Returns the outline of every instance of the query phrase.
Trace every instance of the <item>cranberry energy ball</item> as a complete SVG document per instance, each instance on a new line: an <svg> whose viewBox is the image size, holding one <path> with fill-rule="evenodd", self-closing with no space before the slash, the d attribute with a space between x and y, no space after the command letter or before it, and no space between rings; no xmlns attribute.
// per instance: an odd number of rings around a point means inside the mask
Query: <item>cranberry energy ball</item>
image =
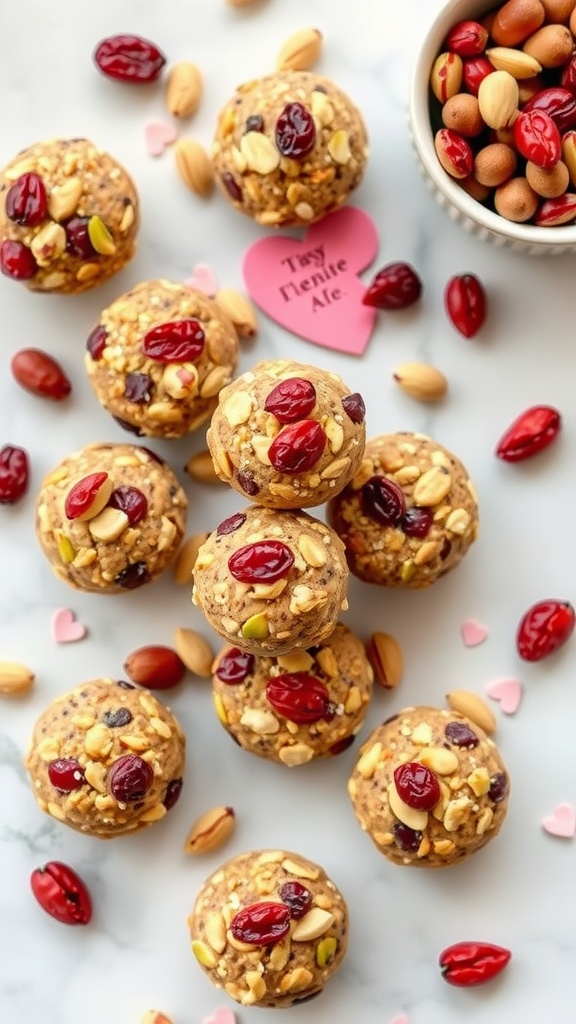
<svg viewBox="0 0 576 1024"><path fill-rule="evenodd" d="M396 864L439 868L459 863L497 835L506 815L509 786L507 774L494 742L471 720L456 712L428 707L412 707L400 712L375 729L363 746L348 785L348 789L358 821L383 855Z"/></svg>
<svg viewBox="0 0 576 1024"><path fill-rule="evenodd" d="M299 854L276 850L262 850L240 854L222 865L202 886L188 921L194 955L211 981L243 1006L289 1007L321 993L327 981L339 968L346 953L348 934L348 912L344 898L322 868Z"/></svg>
<svg viewBox="0 0 576 1024"><path fill-rule="evenodd" d="M0 270L7 276L23 283L32 291L78 293L103 283L123 268L134 257L139 220L138 198L134 184L125 169L111 156L85 138L51 140L33 145L19 153L0 173Z"/></svg>
<svg viewBox="0 0 576 1024"><path fill-rule="evenodd" d="M278 511L257 506L250 506L224 520L201 546L193 570L194 584L192 598L216 632L234 646L254 654L276 656L307 648L320 643L333 631L341 610L347 609L346 595L348 575L342 543L329 527L304 512Z"/></svg>
<svg viewBox="0 0 576 1024"><path fill-rule="evenodd" d="M90 382L100 402L123 427L137 434L167 438L180 437L199 427L214 411L220 389L231 381L238 359L238 338L233 324L216 303L197 290L164 279L142 282L120 297L101 313L98 323L88 337L85 363Z"/></svg>
<svg viewBox="0 0 576 1024"><path fill-rule="evenodd" d="M98 679L82 684L53 701L37 720L25 760L34 795L42 811L76 830L98 838L109 838L137 831L163 818L180 796L184 766L185 737L176 718L154 695L127 682Z"/></svg>
<svg viewBox="0 0 576 1024"><path fill-rule="evenodd" d="M232 205L264 225L284 226L312 223L343 204L362 179L368 155L366 129L360 113L345 94L329 80L306 71L281 71L241 84L219 115L212 153L217 182Z"/></svg>
<svg viewBox="0 0 576 1024"><path fill-rule="evenodd" d="M57 577L81 590L107 594L122 593L139 587L156 578L173 561L183 536L186 520L187 498L174 473L154 452L135 444L90 444L64 459L44 478L37 500L36 529L40 544Z"/></svg>
<svg viewBox="0 0 576 1024"><path fill-rule="evenodd" d="M247 495L262 505L280 509L309 507L321 504L342 490L358 470L363 456L365 441L365 408L360 394L351 394L338 375L306 364L283 359L260 362L223 390L207 433L207 440L217 475L243 495Z"/></svg>
<svg viewBox="0 0 576 1024"><path fill-rule="evenodd" d="M371 438L367 441L363 461L359 471L350 483L328 506L328 520L344 543L350 571L364 581L390 587L422 588L430 585L457 566L478 534L478 510L475 490L466 470L460 460L440 444L423 435L403 432Z"/></svg>
<svg viewBox="0 0 576 1024"><path fill-rule="evenodd" d="M303 764L315 758L336 755L349 747L362 726L372 692L373 674L364 646L351 630L339 622L328 638L311 648L276 657L257 657L236 647L225 646L214 664L213 693L216 712L223 726L243 749L258 756L292 766Z"/></svg>

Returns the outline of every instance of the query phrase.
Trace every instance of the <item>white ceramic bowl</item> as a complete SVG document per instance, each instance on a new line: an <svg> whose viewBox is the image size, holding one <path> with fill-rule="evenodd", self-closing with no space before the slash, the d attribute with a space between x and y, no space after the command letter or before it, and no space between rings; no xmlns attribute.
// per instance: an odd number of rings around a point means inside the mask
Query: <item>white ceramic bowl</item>
<svg viewBox="0 0 576 1024"><path fill-rule="evenodd" d="M576 252L576 224L553 227L540 227L508 221L472 198L461 186L444 171L436 155L429 108L429 79L433 62L442 49L443 42L450 28L460 20L477 19L495 7L493 0L450 0L432 23L417 56L410 86L409 110L410 128L414 146L429 186L436 199L452 219L462 225L464 229L484 240L525 253L539 255Z"/></svg>

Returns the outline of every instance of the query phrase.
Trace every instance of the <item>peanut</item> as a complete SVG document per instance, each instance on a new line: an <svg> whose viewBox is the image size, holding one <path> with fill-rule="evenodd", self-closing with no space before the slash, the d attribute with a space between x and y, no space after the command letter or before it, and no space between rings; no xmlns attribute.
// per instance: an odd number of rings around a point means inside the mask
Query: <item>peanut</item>
<svg viewBox="0 0 576 1024"><path fill-rule="evenodd" d="M502 143L493 143L480 150L475 157L474 170L475 179L481 184L495 188L510 179L516 170L517 158L515 151L509 146Z"/></svg>
<svg viewBox="0 0 576 1024"><path fill-rule="evenodd" d="M497 188L494 195L494 202L497 212L505 218L518 223L526 222L534 216L538 207L538 196L531 187L525 177L515 177Z"/></svg>
<svg viewBox="0 0 576 1024"><path fill-rule="evenodd" d="M545 19L545 10L540 0L510 0L497 11L491 26L490 32L497 45L511 47L522 43L542 25Z"/></svg>
<svg viewBox="0 0 576 1024"><path fill-rule="evenodd" d="M571 32L567 26L553 24L542 27L525 41L523 45L523 51L540 63L543 68L558 68L567 62L572 54L574 46L574 40Z"/></svg>
<svg viewBox="0 0 576 1024"><path fill-rule="evenodd" d="M8 697L19 696L29 691L34 683L35 675L31 670L24 665L16 662L0 661L0 694Z"/></svg>
<svg viewBox="0 0 576 1024"><path fill-rule="evenodd" d="M448 99L442 108L442 120L445 127L453 130L466 137L475 137L483 131L485 126L480 113L477 97L464 93L460 93Z"/></svg>
<svg viewBox="0 0 576 1024"><path fill-rule="evenodd" d="M188 832L184 842L184 852L190 854L201 854L212 850L221 845L230 837L235 826L235 812L231 806L214 807L200 816L193 824Z"/></svg>
<svg viewBox="0 0 576 1024"><path fill-rule="evenodd" d="M568 168L564 162L560 160L553 168L547 170L527 161L525 173L529 184L536 193L544 198L554 198L564 194L568 188L570 177Z"/></svg>

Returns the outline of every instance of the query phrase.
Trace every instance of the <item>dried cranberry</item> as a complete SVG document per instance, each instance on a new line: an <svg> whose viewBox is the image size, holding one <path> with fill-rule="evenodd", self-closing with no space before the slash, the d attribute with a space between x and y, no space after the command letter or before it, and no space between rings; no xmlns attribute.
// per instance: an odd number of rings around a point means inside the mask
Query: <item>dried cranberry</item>
<svg viewBox="0 0 576 1024"><path fill-rule="evenodd" d="M552 169L560 158L562 151L562 143L559 129L549 114L542 110L532 109L518 114L512 130L513 134L514 146L523 157L544 169Z"/></svg>
<svg viewBox="0 0 576 1024"><path fill-rule="evenodd" d="M336 756L348 749L355 741L356 737L354 735L350 735L344 737L331 746L329 751L332 756Z"/></svg>
<svg viewBox="0 0 576 1024"><path fill-rule="evenodd" d="M539 109L551 117L561 134L575 126L576 122L576 97L572 89L558 86L538 90L523 106L523 112Z"/></svg>
<svg viewBox="0 0 576 1024"><path fill-rule="evenodd" d="M91 332L88 337L86 343L86 348L92 359L96 361L100 359L107 343L108 333L102 325L97 325Z"/></svg>
<svg viewBox="0 0 576 1024"><path fill-rule="evenodd" d="M144 798L154 783L154 772L150 764L135 754L129 754L118 758L112 765L108 773L107 786L112 796L121 803L140 801Z"/></svg>
<svg viewBox="0 0 576 1024"><path fill-rule="evenodd" d="M273 467L280 473L293 474L305 472L313 468L321 457L327 442L326 434L321 424L314 420L305 419L287 426L275 437L268 450L268 456Z"/></svg>
<svg viewBox="0 0 576 1024"><path fill-rule="evenodd" d="M330 705L330 696L328 690L322 681L305 673L297 673L284 674L269 678L266 688L266 697L268 701L276 711L287 719L297 724L314 723L325 717Z"/></svg>
<svg viewBox="0 0 576 1024"><path fill-rule="evenodd" d="M286 105L284 109L277 119L275 129L275 137L276 145L282 156L292 158L299 158L309 154L314 147L316 138L316 129L312 115L301 103L293 102Z"/></svg>
<svg viewBox="0 0 576 1024"><path fill-rule="evenodd" d="M242 526L246 520L246 514L239 512L229 516L225 519L216 527L216 535L226 535L234 532Z"/></svg>
<svg viewBox="0 0 576 1024"><path fill-rule="evenodd" d="M147 498L139 489L129 485L123 485L113 490L109 500L108 505L124 512L127 516L131 527L135 526L139 522L143 519L147 512L148 506Z"/></svg>
<svg viewBox="0 0 576 1024"><path fill-rule="evenodd" d="M478 277L469 273L459 275L454 275L447 282L444 294L444 303L446 312L454 327L465 337L469 339L476 335L485 322L487 311L487 298L485 290Z"/></svg>
<svg viewBox="0 0 576 1024"><path fill-rule="evenodd" d="M90 518L90 511L94 509L99 500L99 496L103 495L103 489L110 489L109 475L105 472L96 472L87 475L75 483L66 494L64 505L65 516L70 520L85 518ZM98 511L103 507L100 500ZM93 510L92 515L97 514Z"/></svg>
<svg viewBox="0 0 576 1024"><path fill-rule="evenodd" d="M128 565L115 576L114 581L115 583L125 589L131 590L136 589L150 581L150 574L145 561L140 560Z"/></svg>
<svg viewBox="0 0 576 1024"><path fill-rule="evenodd" d="M144 353L150 358L161 363L186 362L193 362L203 351L205 340L205 333L199 321L194 318L188 318L182 320L166 322L155 327L146 332L142 346Z"/></svg>
<svg viewBox="0 0 576 1024"><path fill-rule="evenodd" d="M152 395L153 381L149 374L133 372L128 374L125 379L125 387L124 396L126 400L138 404L149 403Z"/></svg>
<svg viewBox="0 0 576 1024"><path fill-rule="evenodd" d="M163 802L164 807L169 810L176 804L181 794L183 786L183 781L181 777L170 781L166 790Z"/></svg>
<svg viewBox="0 0 576 1024"><path fill-rule="evenodd" d="M368 480L361 489L361 501L364 514L385 526L394 526L398 524L406 512L405 499L402 489L394 482L383 476L375 475Z"/></svg>
<svg viewBox="0 0 576 1024"><path fill-rule="evenodd" d="M66 248L69 253L81 259L89 259L97 253L90 240L88 229L89 218L84 216L72 217L65 225L66 237Z"/></svg>
<svg viewBox="0 0 576 1024"><path fill-rule="evenodd" d="M508 789L508 781L506 775L503 773L495 773L490 779L490 785L488 793L489 798L495 803L501 803L506 797Z"/></svg>
<svg viewBox="0 0 576 1024"><path fill-rule="evenodd" d="M289 907L283 903L267 902L251 904L237 912L230 924L230 929L235 939L241 942L257 945L268 945L278 942L289 932L291 915Z"/></svg>
<svg viewBox="0 0 576 1024"><path fill-rule="evenodd" d="M253 671L255 659L253 654L242 651L237 648L232 648L226 652L220 661L216 670L216 676L223 682L230 685L239 684Z"/></svg>
<svg viewBox="0 0 576 1024"><path fill-rule="evenodd" d="M264 406L265 411L271 413L282 423L293 423L309 416L313 409L316 402L316 392L312 383L306 379L295 377L281 381L267 396Z"/></svg>
<svg viewBox="0 0 576 1024"><path fill-rule="evenodd" d="M96 47L93 54L94 63L105 76L118 81L134 84L148 83L157 80L166 61L166 57L153 42L136 35L118 34L103 39Z"/></svg>
<svg viewBox="0 0 576 1024"><path fill-rule="evenodd" d="M394 772L394 781L399 795L403 802L413 809L429 811L437 804L441 796L439 783L435 774L426 766L417 762L408 762L397 767Z"/></svg>
<svg viewBox="0 0 576 1024"><path fill-rule="evenodd" d="M402 529L406 536L414 538L422 539L427 536L433 523L433 513L430 508L421 506L410 506L403 515L400 524Z"/></svg>
<svg viewBox="0 0 576 1024"><path fill-rule="evenodd" d="M84 770L80 763L75 759L71 758L61 758L51 761L48 765L48 776L51 783L60 793L69 793L81 787L85 782Z"/></svg>
<svg viewBox="0 0 576 1024"><path fill-rule="evenodd" d="M29 460L26 451L18 446L6 445L0 449L0 504L14 504L20 500L26 492L29 480Z"/></svg>
<svg viewBox="0 0 576 1024"><path fill-rule="evenodd" d="M490 74L494 71L494 67L490 62L487 57L481 55L464 60L462 69L463 83L467 91L477 97L481 82Z"/></svg>
<svg viewBox="0 0 576 1024"><path fill-rule="evenodd" d="M484 52L488 38L488 31L481 23L471 20L462 20L451 28L445 42L445 50L457 53L460 57L471 57L480 55Z"/></svg>
<svg viewBox="0 0 576 1024"><path fill-rule="evenodd" d="M244 133L252 131L259 132L263 132L264 128L264 118L259 113L254 115L250 115L246 120L244 127Z"/></svg>
<svg viewBox="0 0 576 1024"><path fill-rule="evenodd" d="M576 91L576 54L570 58L567 64L563 65L560 81L560 85L564 88L574 92Z"/></svg>
<svg viewBox="0 0 576 1024"><path fill-rule="evenodd" d="M47 212L47 199L45 186L41 178L35 172L29 172L20 176L8 190L5 201L5 211L8 218L15 223L31 228L38 226L45 217Z"/></svg>
<svg viewBox="0 0 576 1024"><path fill-rule="evenodd" d="M236 477L237 482L244 492L250 496L254 496L259 493L260 488L250 473L246 471L238 471Z"/></svg>
<svg viewBox="0 0 576 1024"><path fill-rule="evenodd" d="M33 871L30 877L31 888L34 896L42 908L51 916L61 923L68 925L88 925L92 916L92 903L90 894L84 882L74 870L62 862L52 861Z"/></svg>
<svg viewBox="0 0 576 1024"><path fill-rule="evenodd" d="M30 249L21 242L9 240L4 240L0 247L0 270L4 275L16 280L24 280L29 279L34 276L38 267L35 259Z"/></svg>
<svg viewBox="0 0 576 1024"><path fill-rule="evenodd" d="M139 426L121 418L116 416L113 416L114 421L125 430L139 437L143 435L143 431Z"/></svg>
<svg viewBox="0 0 576 1024"><path fill-rule="evenodd" d="M232 175L228 172L224 172L221 176L221 181L229 194L234 201L241 202L242 200L242 190Z"/></svg>
<svg viewBox="0 0 576 1024"><path fill-rule="evenodd" d="M516 639L517 652L522 659L529 662L537 662L551 655L565 645L574 630L576 619L574 609L569 602L555 599L546 599L531 606L523 616L517 628Z"/></svg>
<svg viewBox="0 0 576 1024"><path fill-rule="evenodd" d="M456 746L468 749L476 747L479 742L478 736L465 723L457 721L452 721L447 724L444 731L445 735L449 742Z"/></svg>
<svg viewBox="0 0 576 1024"><path fill-rule="evenodd" d="M398 847L405 852L416 853L420 847L424 835L421 831L413 829L400 822L396 822L393 828L394 839Z"/></svg>
<svg viewBox="0 0 576 1024"><path fill-rule="evenodd" d="M114 710L110 710L104 713L101 720L110 728L116 728L124 726L130 723L134 717L128 708L123 707Z"/></svg>
<svg viewBox="0 0 576 1024"><path fill-rule="evenodd" d="M297 881L288 881L281 886L279 892L280 898L289 907L291 917L297 920L305 916L312 905L313 897L309 889L301 883Z"/></svg>
<svg viewBox="0 0 576 1024"><path fill-rule="evenodd" d="M246 545L235 551L228 559L228 567L231 574L237 581L250 584L259 582L272 583L287 576L294 562L294 555L291 549L281 541L271 540L263 540Z"/></svg>
<svg viewBox="0 0 576 1024"><path fill-rule="evenodd" d="M414 304L420 297L422 289L422 282L412 267L406 263L396 262L387 265L377 273L365 293L362 300L364 305L386 310L402 309Z"/></svg>
<svg viewBox="0 0 576 1024"><path fill-rule="evenodd" d="M366 410L364 401L362 397L359 393L353 393L342 398L342 405L346 413L352 422L359 424L363 422L365 418Z"/></svg>

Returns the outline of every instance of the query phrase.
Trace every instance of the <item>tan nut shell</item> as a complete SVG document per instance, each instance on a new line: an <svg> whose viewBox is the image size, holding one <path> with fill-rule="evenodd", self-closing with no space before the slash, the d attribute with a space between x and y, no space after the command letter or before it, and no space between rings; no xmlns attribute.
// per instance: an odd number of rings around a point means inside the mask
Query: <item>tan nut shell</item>
<svg viewBox="0 0 576 1024"><path fill-rule="evenodd" d="M323 37L321 32L314 28L305 28L297 31L288 38L281 47L276 60L276 69L281 71L288 70L307 70L315 64L319 57L322 49Z"/></svg>
<svg viewBox="0 0 576 1024"><path fill-rule="evenodd" d="M400 364L393 372L393 377L405 392L418 400L426 402L434 402L439 400L447 393L448 385L446 377L434 366L421 362L414 361Z"/></svg>

